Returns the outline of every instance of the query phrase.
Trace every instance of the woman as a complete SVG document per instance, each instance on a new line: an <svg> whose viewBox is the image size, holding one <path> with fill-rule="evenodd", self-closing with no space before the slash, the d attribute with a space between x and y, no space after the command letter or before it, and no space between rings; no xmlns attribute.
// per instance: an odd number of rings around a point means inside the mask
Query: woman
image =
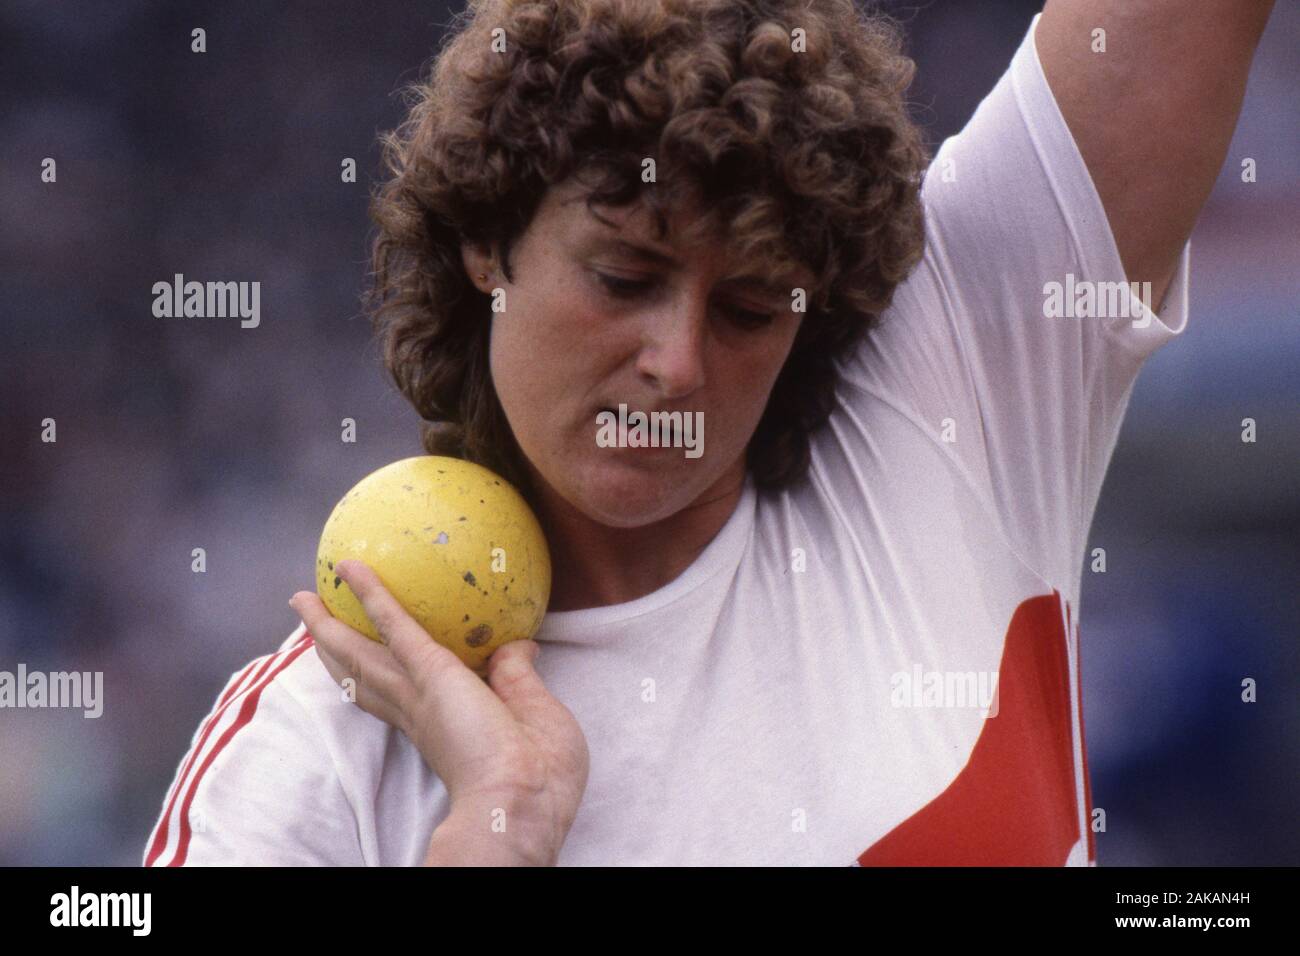
<svg viewBox="0 0 1300 956"><path fill-rule="evenodd" d="M1231 132L1254 40L1201 24L1129 23L1143 54L1092 67L1086 41L1098 5L1059 0L1033 21L1007 72L964 129L929 161L902 102L912 71L895 28L850 3L482 0L458 20L402 127L384 139L389 178L376 196L374 321L395 383L426 420L425 449L478 461L511 479L536 509L552 551L555 587L541 632L495 653L486 684L420 630L361 563L337 566L387 640L376 645L332 618L313 593L293 596L305 626L232 679L180 768L145 856L146 863L529 864L1088 864L1094 857L1078 682L1077 605L1088 527L1134 379L1147 355L1183 330L1187 311L1187 237ZM1156 128L1188 175L1126 170L1149 185L1134 208L1104 157L1151 149L1151 118L1110 95L1105 123L1089 103L1142 81L1157 41L1223 47L1221 73L1211 81L1164 74L1171 96L1200 96L1203 115L1186 130ZM681 413L705 425L703 451L609 446L596 440L602 415L618 410ZM1049 319L1047 286L1120 289L1092 314Z"/></svg>

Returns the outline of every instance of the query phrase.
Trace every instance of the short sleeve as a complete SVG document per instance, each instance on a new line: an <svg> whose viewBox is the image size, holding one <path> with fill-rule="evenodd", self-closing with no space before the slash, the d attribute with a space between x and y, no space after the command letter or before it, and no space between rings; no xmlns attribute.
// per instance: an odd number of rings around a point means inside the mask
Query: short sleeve
<svg viewBox="0 0 1300 956"><path fill-rule="evenodd" d="M319 666L311 639L301 630L277 652L255 660L232 678L193 737L190 749L180 764L144 853L144 866L249 866L364 865L353 809L340 782L332 756L292 687L290 668Z"/></svg>
<svg viewBox="0 0 1300 956"><path fill-rule="evenodd" d="M1130 289L1100 198L1044 76L1034 43L1035 17L1008 69L962 131L941 144L921 188L928 236L925 255L875 329L842 367L840 401L851 407L880 400L903 415L942 450L995 515L1009 544L1034 572L1069 593L1079 576L1089 525L1135 379L1145 359L1186 327L1189 246L1185 246L1159 313L1149 310Z"/></svg>

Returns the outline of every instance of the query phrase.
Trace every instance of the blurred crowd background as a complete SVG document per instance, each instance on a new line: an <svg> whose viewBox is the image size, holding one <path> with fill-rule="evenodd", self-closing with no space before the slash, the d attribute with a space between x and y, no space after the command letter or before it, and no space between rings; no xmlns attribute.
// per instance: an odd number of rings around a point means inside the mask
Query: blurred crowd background
<svg viewBox="0 0 1300 956"><path fill-rule="evenodd" d="M402 118L396 91L433 55L453 8L439 3L164 3L159 0L68 5L9 0L0 9L0 221L4 330L0 354L3 514L0 531L0 669L104 671L104 716L90 721L77 710L0 710L0 864L136 865L189 739L230 675L251 658L272 651L298 623L286 602L292 591L311 587L319 529L338 497L375 467L420 452L415 414L387 383L360 308L368 247L367 191L378 171L377 134ZM1108 572L1084 575L1081 628L1086 720L1094 803L1108 814L1098 845L1101 865L1300 864L1300 703L1297 659L1300 516L1300 134L1300 8L1281 2L1261 45L1230 157L1192 239L1190 329L1150 361L1138 382L1089 542L1107 550ZM1040 2L882 4L906 23L919 74L910 99L933 145L958 130L1004 69ZM238 319L155 319L150 287L178 272L200 280L260 280L262 325L241 330ZM58 160L58 184L40 182L40 161ZM357 159L358 183L340 182L342 158ZM1257 160L1258 182L1240 182L1241 158ZM192 28L207 30L207 53L190 53ZM1258 681L1258 703L1240 702L1242 679ZM344 417L357 420L356 444L339 441ZM42 419L57 420L57 443L40 442ZM1256 419L1258 442L1241 442L1242 419ZM190 571L194 547L206 549L207 573Z"/></svg>

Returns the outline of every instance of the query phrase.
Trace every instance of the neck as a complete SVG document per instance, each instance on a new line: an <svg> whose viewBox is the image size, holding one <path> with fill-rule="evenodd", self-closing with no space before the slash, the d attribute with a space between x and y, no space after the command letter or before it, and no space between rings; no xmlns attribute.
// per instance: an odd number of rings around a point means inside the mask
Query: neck
<svg viewBox="0 0 1300 956"><path fill-rule="evenodd" d="M743 492L745 472L742 458L738 469L730 470L688 506L661 521L635 528L617 528L599 523L581 513L535 475L539 519L546 535L552 563L552 589L547 611L569 611L629 602L660 589L685 571L714 538L734 512Z"/></svg>

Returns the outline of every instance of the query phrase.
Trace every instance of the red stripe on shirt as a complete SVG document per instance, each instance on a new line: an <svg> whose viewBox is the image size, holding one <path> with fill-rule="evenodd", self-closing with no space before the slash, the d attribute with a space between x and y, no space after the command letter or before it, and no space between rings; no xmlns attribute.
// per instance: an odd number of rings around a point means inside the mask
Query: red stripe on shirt
<svg viewBox="0 0 1300 956"><path fill-rule="evenodd" d="M218 707L224 706L230 699L245 691L248 687L241 687L245 676L258 661L253 661L241 673L240 678L229 686L218 702ZM289 648L282 648L267 657L271 658L298 647L311 637L305 630ZM249 687L257 680L256 676L247 683ZM265 665L261 670L265 671Z"/></svg>
<svg viewBox="0 0 1300 956"><path fill-rule="evenodd" d="M281 652L252 661L241 672L239 677L222 696L213 710L202 723L198 742L186 756L180 772L170 791L164 812L156 832L144 866L152 866L166 845L170 818L178 796L184 788L194 761L205 745L212 731L228 704L238 693L231 695L229 691L240 687L244 682L244 676L251 670L257 670L248 686L255 683Z"/></svg>
<svg viewBox="0 0 1300 956"><path fill-rule="evenodd" d="M170 867L183 866L187 857L189 844L192 833L189 822L189 812L203 775L223 749L238 732L250 722L256 711L262 692L273 682L274 678L310 647L310 643L300 642L249 694L245 695L236 720L221 736L197 770L180 810L180 829L178 837L178 847L174 858L166 865Z"/></svg>
<svg viewBox="0 0 1300 956"><path fill-rule="evenodd" d="M216 709L220 709L227 703L229 699L238 694L244 687L247 675L257 662L255 661L248 664L239 675L236 681L232 682L231 684L218 700Z"/></svg>
<svg viewBox="0 0 1300 956"><path fill-rule="evenodd" d="M199 740L187 756L169 796L166 807L155 834L145 863L145 867L152 866L166 847L170 820L178 796L184 788L192 766L227 707L258 684L277 659L285 654L299 652L311 639L311 635L305 631L299 641L290 649L276 652L262 659L251 662L242 670L240 676L220 698L212 713L206 718L202 726ZM237 690L246 674L256 666L256 673L243 690ZM275 675L264 678L269 682Z"/></svg>

